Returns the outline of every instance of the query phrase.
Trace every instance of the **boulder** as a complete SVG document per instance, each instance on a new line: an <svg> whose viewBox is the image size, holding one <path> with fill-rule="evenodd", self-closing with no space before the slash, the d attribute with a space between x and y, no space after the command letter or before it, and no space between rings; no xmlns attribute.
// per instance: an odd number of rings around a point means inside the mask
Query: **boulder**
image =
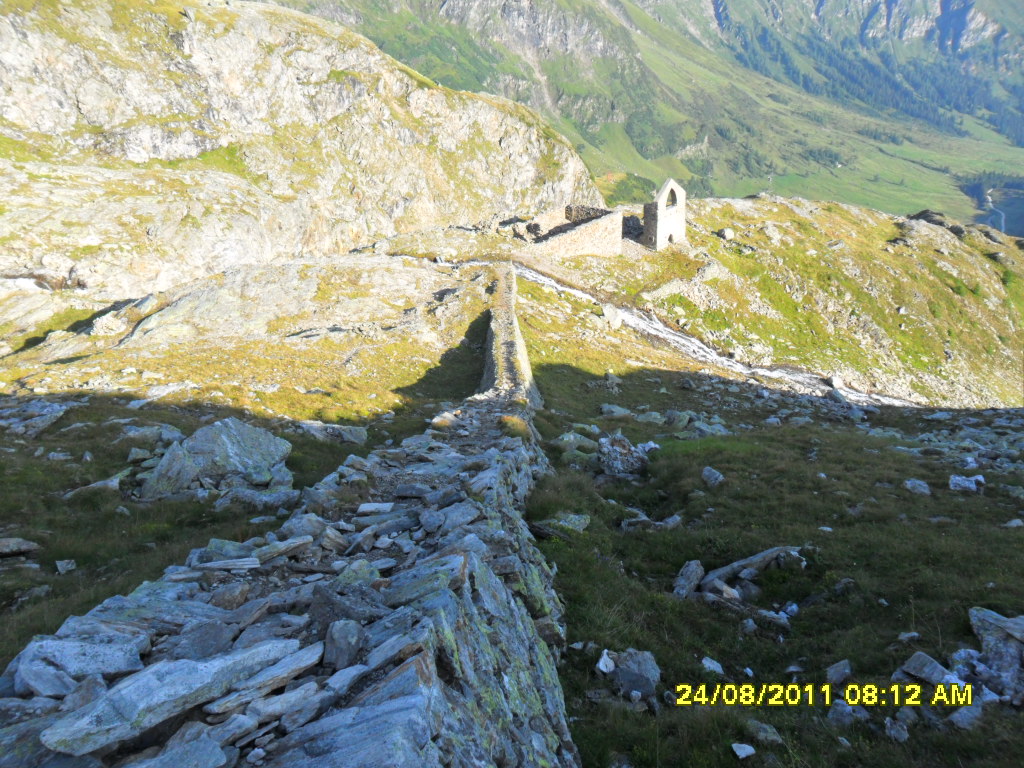
<svg viewBox="0 0 1024 768"><path fill-rule="evenodd" d="M931 491L930 488L926 482L915 478L911 478L904 481L903 487L910 492L919 495L931 495Z"/></svg>
<svg viewBox="0 0 1024 768"><path fill-rule="evenodd" d="M283 465L291 450L291 444L263 429L249 425L232 417L199 429L193 435L181 442L172 444L142 486L141 495L143 499L154 499L188 490L194 482L201 478L224 488L252 486L258 487L287 488L291 486L291 474Z"/></svg>
<svg viewBox="0 0 1024 768"><path fill-rule="evenodd" d="M715 488L725 482L725 478L722 473L707 465L702 471L701 478L708 487Z"/></svg>
<svg viewBox="0 0 1024 768"><path fill-rule="evenodd" d="M10 538L0 538L0 557L32 554L41 548L39 544L22 538L12 537Z"/></svg>
<svg viewBox="0 0 1024 768"><path fill-rule="evenodd" d="M648 698L654 696L656 687L661 677L661 672L652 653L645 651L639 651L628 647L624 652L617 654L615 669L610 674L612 681L617 685L619 694L628 698L634 690L640 693L641 698Z"/></svg>
<svg viewBox="0 0 1024 768"><path fill-rule="evenodd" d="M969 477L954 474L949 477L949 490L973 493L979 492L984 489L985 483L985 478L981 475L977 475Z"/></svg>
<svg viewBox="0 0 1024 768"><path fill-rule="evenodd" d="M601 467L607 475L620 475L639 474L647 465L649 452L659 447L656 443L650 442L635 446L624 436L619 431L610 436L601 438L599 442L598 456Z"/></svg>

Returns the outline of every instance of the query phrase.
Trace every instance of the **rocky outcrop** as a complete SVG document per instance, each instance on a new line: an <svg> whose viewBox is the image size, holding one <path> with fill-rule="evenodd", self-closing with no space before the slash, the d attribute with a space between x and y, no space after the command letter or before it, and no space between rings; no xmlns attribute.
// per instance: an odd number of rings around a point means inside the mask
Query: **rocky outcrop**
<svg viewBox="0 0 1024 768"><path fill-rule="evenodd" d="M292 474L283 464L291 450L291 444L265 430L247 424L235 418L228 418L198 430L185 441L173 443L162 456L159 462L145 478L140 491L140 498L149 500L186 491L197 481L224 489L260 487L271 490L291 488Z"/></svg>
<svg viewBox="0 0 1024 768"><path fill-rule="evenodd" d="M266 263L298 254L331 255L380 237L433 225L468 224L513 211L536 212L558 204L601 202L585 168L569 144L528 111L502 99L445 90L389 58L363 38L335 24L281 8L254 3L155 10L143 3L98 0L30 10L8 9L0 17L0 132L3 136L0 183L5 203L0 212L0 276L57 287L90 288L93 295L117 300L157 291L242 263Z"/></svg>
<svg viewBox="0 0 1024 768"><path fill-rule="evenodd" d="M0 767L55 764L76 755L87 766L234 766L241 761L275 768L363 766L579 765L568 729L555 661L565 641L561 604L552 587L552 572L540 556L520 512L536 476L548 463L530 430L511 438L505 425L512 418L529 424L531 379L514 312L514 275L508 270L496 283L492 318L489 372L480 391L426 432L363 458L350 456L336 472L303 494L301 507L277 532L246 542L213 541L132 594L109 599L82 617L70 617L52 637L36 637L0 676L0 705L13 716L0 730ZM241 427L228 420L201 430L184 442L190 453ZM353 508L341 505L339 492L352 483L371 487L372 501Z"/></svg>

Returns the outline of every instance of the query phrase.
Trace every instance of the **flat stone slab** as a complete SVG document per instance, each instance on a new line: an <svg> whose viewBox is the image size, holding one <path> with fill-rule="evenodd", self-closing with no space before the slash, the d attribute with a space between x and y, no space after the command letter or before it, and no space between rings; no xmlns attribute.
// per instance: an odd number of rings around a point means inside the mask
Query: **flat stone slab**
<svg viewBox="0 0 1024 768"><path fill-rule="evenodd" d="M232 684L232 692L206 705L203 710L210 714L222 714L242 706L285 684L320 661L324 651L324 642L318 642L282 658L253 676Z"/></svg>
<svg viewBox="0 0 1024 768"><path fill-rule="evenodd" d="M234 684L297 650L298 640L271 640L204 661L183 660L158 662L122 681L94 702L59 720L41 733L42 744L55 751L79 756L125 741L174 716L222 695Z"/></svg>
<svg viewBox="0 0 1024 768"><path fill-rule="evenodd" d="M7 538L0 538L0 557L29 554L38 551L41 547L39 544L22 538L12 537Z"/></svg>

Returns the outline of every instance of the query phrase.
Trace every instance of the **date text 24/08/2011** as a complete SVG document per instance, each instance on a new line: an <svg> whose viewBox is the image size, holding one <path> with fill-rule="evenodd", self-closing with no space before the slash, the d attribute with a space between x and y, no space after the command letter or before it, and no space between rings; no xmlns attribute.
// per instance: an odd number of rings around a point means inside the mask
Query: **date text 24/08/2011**
<svg viewBox="0 0 1024 768"><path fill-rule="evenodd" d="M893 683L886 685L851 683L841 688L830 684L745 684L718 683L693 685L681 684L676 686L676 705L681 706L817 706L831 706L834 699L843 699L850 705L893 707L930 705L935 706L970 706L973 699L971 685L942 684L935 686L930 696L925 696L924 686L913 683Z"/></svg>

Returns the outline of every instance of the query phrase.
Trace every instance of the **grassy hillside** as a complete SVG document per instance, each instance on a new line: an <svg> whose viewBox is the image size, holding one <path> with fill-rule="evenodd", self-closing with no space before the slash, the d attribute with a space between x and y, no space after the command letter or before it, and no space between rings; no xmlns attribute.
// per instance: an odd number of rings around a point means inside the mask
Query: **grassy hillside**
<svg viewBox="0 0 1024 768"><path fill-rule="evenodd" d="M901 744L885 734L885 718L898 716L896 706L868 707L868 719L847 728L831 723L825 706L673 706L676 684L820 684L832 663L849 660L853 683L887 685L893 672L918 650L943 663L959 647L978 648L966 616L970 606L984 606L1012 617L1022 612L1017 531L1000 526L1021 514L1020 472L987 460L981 468L989 484L982 496L947 491L949 475L963 471L957 442L999 420L1021 415L1011 411L961 411L935 422L927 410L884 408L856 427L824 398L802 397L680 357L626 330L614 331L586 322L588 306L521 281L521 319L537 382L547 402L536 420L545 439L571 430L591 439L620 430L635 443L654 439L660 447L645 473L618 481L591 475L589 463L549 442L556 473L542 481L529 503L528 518L535 524L569 513L585 516L588 524L581 533L548 524L541 548L558 567L557 587L566 604L570 647L561 674L573 731L586 768L627 764L639 768L673 765L730 766L738 763L730 745L745 742L758 750L748 763L798 768L1013 766L1019 761L1021 714L1013 707L987 706L980 725L970 731L933 725L951 711L940 706L906 711L909 738ZM764 571L753 605L775 611L792 600L800 607L786 632L765 625L745 632L742 613L672 596L673 579L686 561L699 560L709 570L779 545L800 546L806 567ZM657 713L619 697L595 666L603 649L621 652L628 648L651 651L661 670ZM726 428L730 435L703 438L690 429L636 420L647 411L666 416L672 409ZM653 522L679 515L678 527L622 529L642 511ZM776 728L778 743L761 743L750 731L752 719ZM700 477L705 465L724 473L724 485L711 489ZM902 486L909 477L929 483L931 495L915 495ZM599 415L603 402L629 409L633 415L611 418ZM997 429L1009 444L1021 445L1020 429ZM705 656L723 665L722 675L711 672L702 663Z"/></svg>

